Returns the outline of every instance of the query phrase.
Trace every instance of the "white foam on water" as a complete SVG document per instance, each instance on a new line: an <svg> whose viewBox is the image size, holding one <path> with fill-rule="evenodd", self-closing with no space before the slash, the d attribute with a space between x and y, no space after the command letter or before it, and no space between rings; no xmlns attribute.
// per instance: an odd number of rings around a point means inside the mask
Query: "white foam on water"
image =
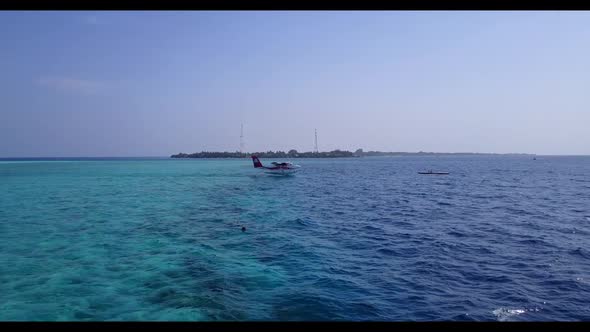
<svg viewBox="0 0 590 332"><path fill-rule="evenodd" d="M536 307L535 308L515 309L500 308L493 311L493 313L497 318L498 321L506 321L513 317L520 315L526 312L539 312L542 308L540 309ZM544 304L547 302L543 302Z"/></svg>
<svg viewBox="0 0 590 332"><path fill-rule="evenodd" d="M524 309L514 309L498 308L492 312L497 318L498 321L506 321L510 319L510 318L524 313L527 311Z"/></svg>

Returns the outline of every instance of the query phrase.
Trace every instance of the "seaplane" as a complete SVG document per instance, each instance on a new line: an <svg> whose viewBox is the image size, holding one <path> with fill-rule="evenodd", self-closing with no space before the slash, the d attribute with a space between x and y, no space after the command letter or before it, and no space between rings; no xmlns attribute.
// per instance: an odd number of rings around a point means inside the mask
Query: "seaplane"
<svg viewBox="0 0 590 332"><path fill-rule="evenodd" d="M300 170L301 166L293 164L289 162L274 162L270 163L274 166L263 166L258 157L253 155L251 157L253 161L254 168L259 168L263 169L265 173L269 174L278 175L290 175L295 173Z"/></svg>

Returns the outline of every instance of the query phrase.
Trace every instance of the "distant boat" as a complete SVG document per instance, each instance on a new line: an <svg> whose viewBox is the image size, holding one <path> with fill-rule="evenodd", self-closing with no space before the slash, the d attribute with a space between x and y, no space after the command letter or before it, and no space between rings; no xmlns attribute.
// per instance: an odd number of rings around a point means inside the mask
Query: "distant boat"
<svg viewBox="0 0 590 332"><path fill-rule="evenodd" d="M418 172L418 174L433 175L447 175L450 173L448 172L434 172L431 170L427 172Z"/></svg>
<svg viewBox="0 0 590 332"><path fill-rule="evenodd" d="M293 174L300 170L300 165L295 165L289 162L281 162L283 163L276 162L272 162L272 167L263 166L258 157L253 155L251 157L253 161L254 168L260 168L265 170L265 173L276 175L288 175Z"/></svg>

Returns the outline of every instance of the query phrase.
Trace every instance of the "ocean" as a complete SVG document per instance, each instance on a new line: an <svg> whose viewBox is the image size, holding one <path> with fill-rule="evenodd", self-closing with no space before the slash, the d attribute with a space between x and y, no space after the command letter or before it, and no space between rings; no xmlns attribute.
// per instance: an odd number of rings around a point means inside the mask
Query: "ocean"
<svg viewBox="0 0 590 332"><path fill-rule="evenodd" d="M526 156L491 156L418 156L329 159L294 159L303 169L293 177L272 177L253 168L250 159L126 159L0 160L0 320L17 321L219 321L590 321L590 157ZM447 175L420 175L416 172L428 170L451 172Z"/></svg>

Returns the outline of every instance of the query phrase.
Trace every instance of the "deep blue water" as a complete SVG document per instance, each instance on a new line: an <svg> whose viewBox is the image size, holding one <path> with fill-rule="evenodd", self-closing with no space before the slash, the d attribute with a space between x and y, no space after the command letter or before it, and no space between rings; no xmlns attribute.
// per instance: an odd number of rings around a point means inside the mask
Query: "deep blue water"
<svg viewBox="0 0 590 332"><path fill-rule="evenodd" d="M143 159L39 161L0 161L0 320L386 320L567 321L590 320L590 157L466 156L411 156L343 159L295 159L304 169L293 177L273 177L259 174L248 160L203 160ZM431 169L451 172L448 176L420 175L416 172Z"/></svg>

